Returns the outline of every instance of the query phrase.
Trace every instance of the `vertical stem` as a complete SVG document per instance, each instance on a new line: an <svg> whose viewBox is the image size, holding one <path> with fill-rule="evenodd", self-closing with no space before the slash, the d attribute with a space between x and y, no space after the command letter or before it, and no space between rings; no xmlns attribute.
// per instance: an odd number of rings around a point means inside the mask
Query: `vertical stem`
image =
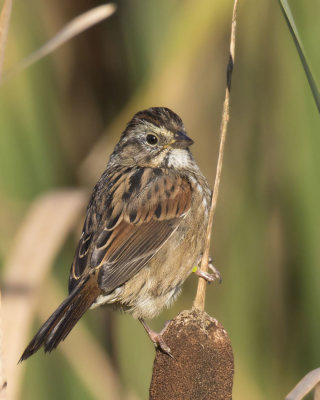
<svg viewBox="0 0 320 400"><path fill-rule="evenodd" d="M207 272L208 270L208 262L213 219L216 208L220 185L223 161L224 149L229 118L231 81L234 62L235 51L236 19L236 12L238 0L234 1L232 20L230 44L230 56L227 68L227 84L220 128L220 139L219 154L217 164L216 174L208 221L206 239L205 245L200 267L202 271ZM204 310L205 305L206 287L206 282L203 278L199 278L198 286L196 296L192 307L202 310Z"/></svg>
<svg viewBox="0 0 320 400"><path fill-rule="evenodd" d="M11 13L12 9L12 0L5 0L3 4L2 9L0 15L0 79L1 81L1 77L6 45L7 38L9 26Z"/></svg>
<svg viewBox="0 0 320 400"><path fill-rule="evenodd" d="M6 380L4 374L3 352L3 340L2 321L2 317L1 290L0 292L0 399L2 400L6 398L6 389L5 391L6 384Z"/></svg>
<svg viewBox="0 0 320 400"><path fill-rule="evenodd" d="M315 386L314 393L314 400L320 400L320 382Z"/></svg>

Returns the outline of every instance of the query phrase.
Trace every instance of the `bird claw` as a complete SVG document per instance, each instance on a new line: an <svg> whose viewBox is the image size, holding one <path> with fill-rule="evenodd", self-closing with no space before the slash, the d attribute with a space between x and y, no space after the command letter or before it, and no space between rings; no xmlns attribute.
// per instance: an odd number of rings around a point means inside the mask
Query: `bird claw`
<svg viewBox="0 0 320 400"><path fill-rule="evenodd" d="M208 267L212 272L212 274L209 273L201 270L201 269L198 268L194 271L197 276L201 277L207 281L209 283L214 282L212 281L218 280L221 285L222 279L220 272L214 267L213 263L213 260L211 256L210 256L208 260Z"/></svg>
<svg viewBox="0 0 320 400"><path fill-rule="evenodd" d="M207 272L200 270L202 269L197 269L195 272L195 274L199 277L200 277L204 279L209 283L213 282L216 278L217 277L213 274L210 274Z"/></svg>
<svg viewBox="0 0 320 400"><path fill-rule="evenodd" d="M144 327L149 337L156 347L166 354L172 358L174 358L171 352L171 350L169 346L168 346L163 338L164 333L167 328L170 321L166 321L164 328L158 333L154 331L147 325L143 319L140 319L140 321Z"/></svg>
<svg viewBox="0 0 320 400"><path fill-rule="evenodd" d="M154 339L150 337L153 342L154 342L155 346L161 350L163 352L172 358L174 358L171 352L171 350L164 340L161 332L159 333L155 333Z"/></svg>

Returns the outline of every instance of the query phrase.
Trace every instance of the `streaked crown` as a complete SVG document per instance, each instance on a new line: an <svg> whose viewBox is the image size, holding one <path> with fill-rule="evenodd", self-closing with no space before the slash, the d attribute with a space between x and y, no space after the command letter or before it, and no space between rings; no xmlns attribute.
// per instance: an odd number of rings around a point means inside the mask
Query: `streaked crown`
<svg viewBox="0 0 320 400"><path fill-rule="evenodd" d="M123 134L124 135L130 130L134 129L138 126L145 124L151 124L159 128L163 128L173 133L181 131L185 131L183 123L181 119L178 115L168 108L164 107L151 107L151 108L141 111L135 114L131 121L129 122L125 131Z"/></svg>

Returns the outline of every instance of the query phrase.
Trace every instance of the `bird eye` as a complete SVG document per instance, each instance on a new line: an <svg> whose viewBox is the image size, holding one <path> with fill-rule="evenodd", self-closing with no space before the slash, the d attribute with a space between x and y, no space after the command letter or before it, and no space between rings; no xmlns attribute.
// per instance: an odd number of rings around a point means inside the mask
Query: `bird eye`
<svg viewBox="0 0 320 400"><path fill-rule="evenodd" d="M156 136L152 134L148 134L146 137L147 142L151 145L155 145L158 141L158 140L157 136Z"/></svg>

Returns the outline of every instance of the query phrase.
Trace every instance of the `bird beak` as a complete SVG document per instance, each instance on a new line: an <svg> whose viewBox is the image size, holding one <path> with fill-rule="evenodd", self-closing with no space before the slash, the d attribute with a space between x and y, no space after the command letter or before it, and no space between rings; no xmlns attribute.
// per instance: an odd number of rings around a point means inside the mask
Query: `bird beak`
<svg viewBox="0 0 320 400"><path fill-rule="evenodd" d="M174 139L172 144L171 145L172 148L175 148L184 149L190 146L195 142L184 133L186 132L180 131L179 131L174 134Z"/></svg>

